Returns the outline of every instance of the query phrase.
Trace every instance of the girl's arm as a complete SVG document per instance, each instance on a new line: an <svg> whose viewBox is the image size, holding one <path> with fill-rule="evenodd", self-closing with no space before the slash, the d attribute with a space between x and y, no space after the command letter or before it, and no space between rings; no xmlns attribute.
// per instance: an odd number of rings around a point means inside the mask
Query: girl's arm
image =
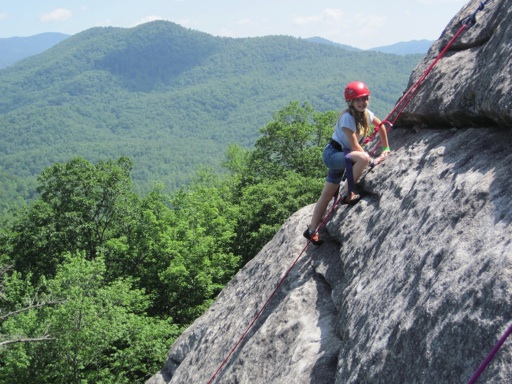
<svg viewBox="0 0 512 384"><path fill-rule="evenodd" d="M378 132L383 150L383 155L385 151L386 152L386 157L389 151L390 153L389 145L386 127L383 125L379 125L382 123L381 122L378 118L374 117L372 124L375 126L380 126L380 128Z"/></svg>
<svg viewBox="0 0 512 384"><path fill-rule="evenodd" d="M375 117L372 122L375 126L380 126L380 128L378 132L383 150L380 156L378 157L374 160L374 164L377 165L381 163L386 159L390 152L389 144L387 134L387 130L385 126L386 125L381 125L381 121L377 118Z"/></svg>

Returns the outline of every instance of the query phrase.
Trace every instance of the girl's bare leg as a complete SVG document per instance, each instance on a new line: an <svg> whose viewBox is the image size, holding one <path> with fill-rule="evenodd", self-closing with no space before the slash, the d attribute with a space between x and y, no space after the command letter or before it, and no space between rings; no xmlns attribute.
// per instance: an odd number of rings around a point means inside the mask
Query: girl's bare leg
<svg viewBox="0 0 512 384"><path fill-rule="evenodd" d="M312 233L316 232L317 228L320 223L330 201L333 197L339 185L340 184L329 183L331 182L325 182L323 190L315 206L314 210L309 227L311 232Z"/></svg>

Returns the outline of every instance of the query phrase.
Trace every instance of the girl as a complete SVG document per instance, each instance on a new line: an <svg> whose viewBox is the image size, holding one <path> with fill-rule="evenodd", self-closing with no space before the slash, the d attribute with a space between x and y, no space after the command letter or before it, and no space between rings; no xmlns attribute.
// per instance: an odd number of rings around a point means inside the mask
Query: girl
<svg viewBox="0 0 512 384"><path fill-rule="evenodd" d="M303 235L315 245L321 245L322 241L318 237L317 228L330 200L338 190L346 168L347 171L347 179L341 191L341 204L355 204L360 200L360 196L354 192L354 186L368 165L377 165L384 161L390 152L385 126L378 131L383 149L382 154L374 160L364 151L361 145L365 138L369 133L370 123L377 127L382 123L372 112L367 109L369 102L370 91L364 83L359 81L352 81L345 87L345 97L348 107L338 118L330 143L325 146L322 157L324 164L328 167L328 172L323 190L315 206L311 221Z"/></svg>

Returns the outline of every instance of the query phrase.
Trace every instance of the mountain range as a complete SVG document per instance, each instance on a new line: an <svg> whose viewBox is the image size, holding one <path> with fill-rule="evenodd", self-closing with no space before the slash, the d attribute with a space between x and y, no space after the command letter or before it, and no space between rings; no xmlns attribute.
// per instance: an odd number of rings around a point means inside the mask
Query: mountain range
<svg viewBox="0 0 512 384"><path fill-rule="evenodd" d="M422 40L413 40L405 42L400 42L385 46L381 46L368 49L368 51L375 51L380 52L400 55L419 54L426 54L434 41L424 39ZM337 46L345 49L357 51L362 51L361 49L347 45L336 43L320 37L314 37L306 39L306 40L317 43Z"/></svg>
<svg viewBox="0 0 512 384"><path fill-rule="evenodd" d="M0 181L3 199L1 209L8 205L5 201L21 196L24 200L33 196L35 179L45 167L80 156L92 161L127 156L135 161L133 176L137 188L142 192L148 191L154 183L162 184L167 191L186 185L197 166L218 167L223 160L229 143L251 148L259 134L259 130L272 120L274 114L292 101L307 102L319 111L344 109L343 86L354 79L364 79L372 90L371 109L383 118L404 91L411 71L424 55L395 55L372 51L356 50L284 36L271 36L255 38L223 38L188 29L167 21L156 21L131 28L96 27L69 37L41 53L31 56L0 71Z"/></svg>
<svg viewBox="0 0 512 384"><path fill-rule="evenodd" d="M0 69L11 65L23 59L45 51L69 37L71 35L55 32L49 32L26 37L20 37L0 38ZM429 40L411 40L413 41L400 42L390 45L377 47L369 49L370 50L387 53L403 55L412 54L425 54L430 47L433 41ZM338 46L350 50L361 51L361 49L348 45L336 43L320 37L312 37L305 39L307 41Z"/></svg>

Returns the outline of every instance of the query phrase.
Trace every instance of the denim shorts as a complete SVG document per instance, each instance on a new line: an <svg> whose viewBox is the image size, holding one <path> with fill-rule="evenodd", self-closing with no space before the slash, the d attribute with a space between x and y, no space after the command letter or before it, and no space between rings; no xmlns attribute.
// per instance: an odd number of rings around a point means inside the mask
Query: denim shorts
<svg viewBox="0 0 512 384"><path fill-rule="evenodd" d="M322 159L325 165L328 169L328 173L326 178L326 182L335 184L339 184L342 180L345 170L345 153L334 148L331 144L327 144L324 148L322 155Z"/></svg>

